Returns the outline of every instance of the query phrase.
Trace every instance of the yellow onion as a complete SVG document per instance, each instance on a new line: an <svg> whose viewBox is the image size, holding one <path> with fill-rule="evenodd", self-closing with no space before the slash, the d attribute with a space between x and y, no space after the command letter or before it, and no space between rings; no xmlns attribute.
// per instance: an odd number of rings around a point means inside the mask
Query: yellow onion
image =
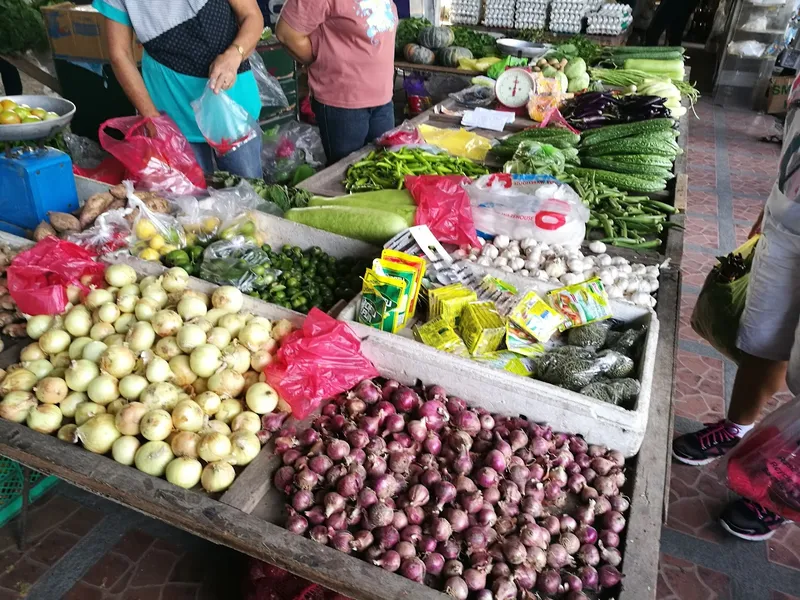
<svg viewBox="0 0 800 600"><path fill-rule="evenodd" d="M34 407L28 412L26 420L28 427L41 433L50 434L58 430L61 426L63 416L58 406L53 404L41 404Z"/></svg>
<svg viewBox="0 0 800 600"><path fill-rule="evenodd" d="M208 333L206 342L213 345L218 348L222 349L230 344L232 337L229 331L222 327L213 327Z"/></svg>
<svg viewBox="0 0 800 600"><path fill-rule="evenodd" d="M221 398L215 393L210 391L206 391L195 396L194 401L198 404L205 414L212 416L217 412L221 404Z"/></svg>
<svg viewBox="0 0 800 600"><path fill-rule="evenodd" d="M224 398L221 403L220 407L215 415L215 419L223 422L229 425L233 419L243 411L242 402L234 398Z"/></svg>
<svg viewBox="0 0 800 600"><path fill-rule="evenodd" d="M223 460L229 457L231 453L231 444L230 440L226 435L216 432L210 432L202 435L197 447L198 454L200 458L207 462L211 462L219 460Z"/></svg>
<svg viewBox="0 0 800 600"><path fill-rule="evenodd" d="M74 418L77 425L80 426L95 416L102 414L106 414L107 411L105 407L89 401L78 404L75 409Z"/></svg>
<svg viewBox="0 0 800 600"><path fill-rule="evenodd" d="M97 316L99 321L113 324L121 316L121 312L115 303L107 303L100 306L97 310Z"/></svg>
<svg viewBox="0 0 800 600"><path fill-rule="evenodd" d="M115 331L119 334L127 334L133 324L137 322L134 314L127 313L123 313L114 323Z"/></svg>
<svg viewBox="0 0 800 600"><path fill-rule="evenodd" d="M7 373L0 384L0 396L4 396L10 392L19 391L24 391L28 392L32 390L38 380L37 376L30 370L23 368L19 368Z"/></svg>
<svg viewBox="0 0 800 600"><path fill-rule="evenodd" d="M102 288L96 288L89 292L84 302L84 305L91 310L93 310L108 302L114 302L114 294L107 290Z"/></svg>
<svg viewBox="0 0 800 600"><path fill-rule="evenodd" d="M101 341L92 340L84 346L81 358L90 361L94 363L98 363L103 353L108 349L108 345Z"/></svg>
<svg viewBox="0 0 800 600"><path fill-rule="evenodd" d="M87 337L79 337L72 341L68 350L68 355L71 360L77 360L83 357L83 351L88 344L92 342L91 338Z"/></svg>
<svg viewBox="0 0 800 600"><path fill-rule="evenodd" d="M34 389L37 399L41 402L48 404L58 404L65 399L69 392L68 387L64 379L55 377L45 377L39 381Z"/></svg>
<svg viewBox="0 0 800 600"><path fill-rule="evenodd" d="M225 491L233 482L235 478L235 470L229 463L222 461L218 461L207 464L203 469L201 479L202 487L207 491L212 493Z"/></svg>
<svg viewBox="0 0 800 600"><path fill-rule="evenodd" d="M206 304L200 299L194 296L183 296L177 305L176 309L179 315L186 321L199 317L203 317L208 311Z"/></svg>
<svg viewBox="0 0 800 600"><path fill-rule="evenodd" d="M161 358L168 361L182 353L175 336L168 336L158 340L155 345L154 353Z"/></svg>
<svg viewBox="0 0 800 600"><path fill-rule="evenodd" d="M115 416L115 425L122 435L137 436L140 432L140 423L145 414L149 413L149 409L143 404L139 402L130 402L121 409Z"/></svg>
<svg viewBox="0 0 800 600"><path fill-rule="evenodd" d="M156 409L147 412L142 418L139 425L141 435L149 441L158 441L165 440L173 430L172 417L166 410Z"/></svg>
<svg viewBox="0 0 800 600"><path fill-rule="evenodd" d="M33 373L36 377L37 381L49 375L54 370L54 366L50 361L42 359L22 363L22 367Z"/></svg>
<svg viewBox="0 0 800 600"><path fill-rule="evenodd" d="M131 374L122 378L119 383L119 390L122 397L128 400L135 400L139 398L142 392L146 389L149 384L147 379L139 375Z"/></svg>
<svg viewBox="0 0 800 600"><path fill-rule="evenodd" d="M113 459L117 462L124 465L129 466L133 465L135 460L135 454L142 444L135 436L120 436L112 445L111 451Z"/></svg>
<svg viewBox="0 0 800 600"><path fill-rule="evenodd" d="M171 293L181 292L186 289L190 280L187 272L183 269L179 267L173 267L164 273L162 281L162 286L166 292Z"/></svg>
<svg viewBox="0 0 800 600"><path fill-rule="evenodd" d="M175 406L179 400L179 396L182 391L174 385L168 382L152 383L144 390L140 396L139 401L151 409L162 409L170 412Z"/></svg>
<svg viewBox="0 0 800 600"><path fill-rule="evenodd" d="M72 340L68 332L60 329L51 328L39 338L39 345L44 352L50 355L54 355L67 350Z"/></svg>
<svg viewBox="0 0 800 600"><path fill-rule="evenodd" d="M176 385L183 387L192 384L197 378L197 374L192 370L189 357L185 355L177 355L169 361L169 366L174 376L174 381Z"/></svg>
<svg viewBox="0 0 800 600"><path fill-rule="evenodd" d="M136 283L137 275L135 271L131 266L123 264L114 264L107 268L104 275L107 283L112 286L120 288L126 285L130 285Z"/></svg>
<svg viewBox="0 0 800 600"><path fill-rule="evenodd" d="M156 335L152 325L148 322L144 322L140 321L132 325L126 336L126 342L130 350L136 354L140 353L151 348L155 342Z"/></svg>
<svg viewBox="0 0 800 600"><path fill-rule="evenodd" d="M255 433L261 429L261 419L259 415L251 411L244 411L235 416L232 420L230 425L233 432L246 431L246 432Z"/></svg>
<svg viewBox="0 0 800 600"><path fill-rule="evenodd" d="M115 329L111 324L103 322L98 322L93 325L89 333L89 335L93 340L102 341L115 333Z"/></svg>
<svg viewBox="0 0 800 600"><path fill-rule="evenodd" d="M198 404L191 400L185 400L178 403L172 411L172 421L175 429L183 431L197 432L201 429L204 423L206 416L202 409Z"/></svg>
<svg viewBox="0 0 800 600"><path fill-rule="evenodd" d="M182 326L183 322L179 314L171 310L161 310L153 316L151 323L154 331L158 336L163 337L176 335Z"/></svg>
<svg viewBox="0 0 800 600"><path fill-rule="evenodd" d="M283 338L294 330L294 328L289 320L285 319L281 319L273 324L271 332L271 336L276 342L280 342Z"/></svg>
<svg viewBox="0 0 800 600"><path fill-rule="evenodd" d="M99 454L104 454L110 451L113 444L121 435L115 425L115 418L113 415L105 414L99 414L89 419L78 427L78 437L84 447L91 452Z"/></svg>
<svg viewBox="0 0 800 600"><path fill-rule="evenodd" d="M220 349L210 344L203 344L192 351L189 362L191 371L200 377L207 378L211 377L222 365L222 355Z"/></svg>
<svg viewBox="0 0 800 600"><path fill-rule="evenodd" d="M64 328L72 337L83 337L88 336L92 326L92 318L88 309L82 305L78 305L71 309L64 318Z"/></svg>
<svg viewBox="0 0 800 600"><path fill-rule="evenodd" d="M209 390L217 393L220 397L235 398L242 392L244 385L244 378L240 373L230 368L221 369L221 370L209 377L208 384Z"/></svg>
<svg viewBox="0 0 800 600"><path fill-rule="evenodd" d="M174 459L166 466L166 478L172 484L185 489L190 489L197 485L200 481L203 468L200 462L194 458L183 456Z"/></svg>
<svg viewBox="0 0 800 600"><path fill-rule="evenodd" d="M101 374L90 382L86 391L91 401L102 406L106 406L119 397L118 380L113 376L106 374Z"/></svg>
<svg viewBox="0 0 800 600"><path fill-rule="evenodd" d="M136 452L134 463L137 469L147 474L158 477L163 476L169 463L174 457L170 445L163 441L149 441L141 446Z"/></svg>
<svg viewBox="0 0 800 600"><path fill-rule="evenodd" d="M115 416L128 404L127 400L121 398L117 398L111 402L107 405L106 404L107 413Z"/></svg>
<svg viewBox="0 0 800 600"><path fill-rule="evenodd" d="M179 347L184 353L189 354L197 347L206 343L206 334L200 326L191 324L186 324L177 332L176 340Z"/></svg>
<svg viewBox="0 0 800 600"><path fill-rule="evenodd" d="M27 321L26 328L26 332L29 337L34 340L38 340L46 332L52 327L55 322L54 316L46 315L36 315L38 316L33 316Z"/></svg>
<svg viewBox="0 0 800 600"><path fill-rule="evenodd" d="M72 444L76 444L79 440L77 433L78 426L73 423L69 423L71 424L64 425L58 430L57 435L58 439L66 442Z"/></svg>
<svg viewBox="0 0 800 600"><path fill-rule="evenodd" d="M78 405L84 402L88 402L88 396L82 392L76 392L72 391L59 403L59 406L62 411L63 416L67 418L73 418L75 415L76 409Z"/></svg>
<svg viewBox="0 0 800 600"><path fill-rule="evenodd" d="M194 432L188 431L177 431L170 441L172 451L177 457L184 456L191 458L196 458L199 456L197 452L197 446L201 438L201 436Z"/></svg>
<svg viewBox="0 0 800 600"><path fill-rule="evenodd" d="M201 432L204 436L205 434L214 432L224 434L222 435L228 436L232 433L230 427L225 423L221 421L215 419L209 421L205 428Z"/></svg>
<svg viewBox="0 0 800 600"><path fill-rule="evenodd" d="M158 312L160 308L158 304L155 300L148 298L141 298L136 303L134 313L138 321L145 322L150 322Z"/></svg>
<svg viewBox="0 0 800 600"><path fill-rule="evenodd" d="M108 348L99 359L99 366L102 371L118 379L131 374L136 366L136 356L132 350L124 346L114 346Z"/></svg>
<svg viewBox="0 0 800 600"><path fill-rule="evenodd" d="M259 453L261 449L261 445L255 433L247 431L236 431L231 436L232 455L237 466L244 466L250 463Z"/></svg>
<svg viewBox="0 0 800 600"><path fill-rule="evenodd" d="M94 363L85 359L81 359L73 362L66 371L65 376L66 383L71 390L81 392L86 392L91 381L100 374L98 366Z"/></svg>
<svg viewBox="0 0 800 600"><path fill-rule="evenodd" d="M145 373L148 380L154 383L163 382L173 378L173 375L169 363L165 360L152 354L147 360L147 365Z"/></svg>
<svg viewBox="0 0 800 600"><path fill-rule="evenodd" d="M21 350L20 355L20 362L27 362L37 360L43 360L47 358L47 356L41 349L38 343L34 342L26 346Z"/></svg>
<svg viewBox="0 0 800 600"><path fill-rule="evenodd" d="M6 394L0 402L0 418L2 418L17 423L22 423L26 421L29 412L37 405L37 401L32 393L25 391L13 391Z"/></svg>
<svg viewBox="0 0 800 600"><path fill-rule="evenodd" d="M211 299L211 303L214 308L225 310L230 313L237 313L242 310L244 299L242 292L235 287L231 286L219 286L213 293Z"/></svg>
<svg viewBox="0 0 800 600"><path fill-rule="evenodd" d="M242 375L250 369L251 357L250 351L238 342L234 342L228 346L223 350L223 362L229 367Z"/></svg>

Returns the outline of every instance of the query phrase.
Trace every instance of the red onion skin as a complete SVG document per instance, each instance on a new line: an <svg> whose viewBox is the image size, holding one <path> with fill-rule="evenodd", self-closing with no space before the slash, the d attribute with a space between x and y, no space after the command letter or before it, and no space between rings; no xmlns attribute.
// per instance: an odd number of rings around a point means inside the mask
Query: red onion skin
<svg viewBox="0 0 800 600"><path fill-rule="evenodd" d="M391 526L386 526L382 527L378 527L372 532L379 547L385 550L393 548L399 540L399 534L395 528Z"/></svg>
<svg viewBox="0 0 800 600"><path fill-rule="evenodd" d="M345 475L348 473L347 467L343 464L336 464L327 471L325 475L325 482L327 486L331 487L335 486L338 481Z"/></svg>
<svg viewBox="0 0 800 600"><path fill-rule="evenodd" d="M379 454L383 453L386 449L386 441L381 437L377 436L371 438L370 442L364 450L375 454Z"/></svg>
<svg viewBox="0 0 800 600"><path fill-rule="evenodd" d="M525 465L514 465L509 468L509 472L508 476L510 480L516 484L520 490L524 490L530 478L530 471Z"/></svg>
<svg viewBox="0 0 800 600"><path fill-rule="evenodd" d="M444 518L448 520L452 528L452 532L459 533L465 531L469 526L469 521L467 513L461 509L453 508L447 508L443 514Z"/></svg>
<svg viewBox="0 0 800 600"><path fill-rule="evenodd" d="M575 462L581 469L585 469L590 468L591 461L591 457L584 453L575 455Z"/></svg>
<svg viewBox="0 0 800 600"><path fill-rule="evenodd" d="M475 593L475 600L494 600L494 596L490 589L483 589Z"/></svg>
<svg viewBox="0 0 800 600"><path fill-rule="evenodd" d="M460 475L465 475L469 474L472 470L473 466L473 462L469 455L467 452L463 452L454 459L452 463L452 468L454 472Z"/></svg>
<svg viewBox="0 0 800 600"><path fill-rule="evenodd" d="M379 400L381 396L381 392L372 380L365 380L361 382L354 388L353 392L358 398L371 405Z"/></svg>
<svg viewBox="0 0 800 600"><path fill-rule="evenodd" d="M622 513L626 512L630 506L630 502L628 498L622 495L617 495L609 498L612 510Z"/></svg>
<svg viewBox="0 0 800 600"><path fill-rule="evenodd" d="M533 524L531 525L527 525L520 530L520 539L525 546L530 547L538 547L546 551L551 539L551 534L545 529L537 525Z"/></svg>
<svg viewBox="0 0 800 600"><path fill-rule="evenodd" d="M442 543L437 546L437 551L444 556L445 560L450 560L455 559L459 556L460 552L460 548L458 543L455 540L451 539L447 541Z"/></svg>
<svg viewBox="0 0 800 600"><path fill-rule="evenodd" d="M593 524L595 519L594 508L594 501L590 500L588 505L582 505L576 508L573 513L575 520L584 525L589 525Z"/></svg>
<svg viewBox="0 0 800 600"><path fill-rule="evenodd" d="M587 454L592 457L601 457L606 454L607 450L604 446L590 445L587 450Z"/></svg>
<svg viewBox="0 0 800 600"><path fill-rule="evenodd" d="M547 561L546 551L539 547L528 547L528 563L535 569L537 573L541 572L546 567Z"/></svg>
<svg viewBox="0 0 800 600"><path fill-rule="evenodd" d="M571 564L572 560L569 554L565 548L559 544L551 544L547 550L547 564L554 569L561 569Z"/></svg>
<svg viewBox="0 0 800 600"><path fill-rule="evenodd" d="M590 466L598 475L603 476L607 475L614 466L614 463L604 458L600 457L596 457L592 459Z"/></svg>
<svg viewBox="0 0 800 600"><path fill-rule="evenodd" d="M408 526L408 520L407 515L403 512L398 510L394 512L392 524L398 531L402 531L404 528Z"/></svg>
<svg viewBox="0 0 800 600"><path fill-rule="evenodd" d="M368 511L368 516L371 524L377 527L382 527L392 524L394 517L394 511L384 503L378 503L371 506Z"/></svg>
<svg viewBox="0 0 800 600"><path fill-rule="evenodd" d="M444 481L439 481L433 485L433 495L437 507L440 511L444 505L452 501L456 498L457 492L456 486L450 482Z"/></svg>
<svg viewBox="0 0 800 600"><path fill-rule="evenodd" d="M365 530L358 530L353 536L353 541L351 544L352 551L357 552L362 552L371 546L374 540L373 534L369 531Z"/></svg>
<svg viewBox="0 0 800 600"><path fill-rule="evenodd" d="M422 507L417 507L407 506L402 509L406 515L409 524L420 525L424 521L425 517L425 513Z"/></svg>
<svg viewBox="0 0 800 600"><path fill-rule="evenodd" d="M413 544L409 542L405 541L399 541L394 548L400 555L402 559L412 558L416 556L416 550Z"/></svg>
<svg viewBox="0 0 800 600"><path fill-rule="evenodd" d="M437 517L432 520L429 528L429 532L432 537L438 541L443 542L450 538L453 532L450 522L443 518Z"/></svg>
<svg viewBox="0 0 800 600"><path fill-rule="evenodd" d="M430 494L427 488L421 484L417 484L410 487L407 493L409 505L414 506L423 506L430 500Z"/></svg>
<svg viewBox="0 0 800 600"><path fill-rule="evenodd" d="M487 570L490 565L492 560L488 552L484 550L481 550L472 552L469 556L470 566L477 569L483 570Z"/></svg>
<svg viewBox="0 0 800 600"><path fill-rule="evenodd" d="M508 441L511 446L512 451L516 452L518 450L527 446L529 440L527 435L520 429L516 429L518 430L511 431L509 435Z"/></svg>
<svg viewBox="0 0 800 600"><path fill-rule="evenodd" d="M423 443L423 448L431 454L435 455L439 455L442 449L442 444L441 440L437 434L432 432L428 434Z"/></svg>
<svg viewBox="0 0 800 600"><path fill-rule="evenodd" d="M396 389L398 389L401 385L398 381L392 380L388 380L382 385L381 393L383 400L389 400Z"/></svg>
<svg viewBox="0 0 800 600"><path fill-rule="evenodd" d="M311 528L310 535L311 539L319 543L326 545L328 544L329 537L328 536L328 528L323 525L319 525Z"/></svg>
<svg viewBox="0 0 800 600"><path fill-rule="evenodd" d="M575 519L569 515L565 514L560 517L560 530L563 532L573 532L577 527L577 523Z"/></svg>
<svg viewBox="0 0 800 600"><path fill-rule="evenodd" d="M433 552L437 549L438 543L433 537L427 535L423 535L420 539L418 544L418 548L421 553L429 553Z"/></svg>
<svg viewBox="0 0 800 600"><path fill-rule="evenodd" d="M459 475L453 480L453 484L455 485L457 492L462 493L460 492L470 493L476 491L477 487L473 480L463 475Z"/></svg>
<svg viewBox="0 0 800 600"><path fill-rule="evenodd" d="M519 565L525 561L527 557L527 550L520 540L516 538L507 538L503 545L503 551L507 562L513 565Z"/></svg>
<svg viewBox="0 0 800 600"><path fill-rule="evenodd" d="M337 492L346 498L355 498L363 486L363 481L361 477L354 473L350 473L340 479L337 483Z"/></svg>
<svg viewBox="0 0 800 600"><path fill-rule="evenodd" d="M480 419L473 411L465 409L454 415L452 421L454 426L462 430L471 436L475 436L481 429Z"/></svg>
<svg viewBox="0 0 800 600"><path fill-rule="evenodd" d="M483 507L476 515L476 522L481 525L492 527L497 521L497 516L494 510L490 507Z"/></svg>
<svg viewBox="0 0 800 600"><path fill-rule="evenodd" d="M575 454L582 453L586 453L588 450L588 445L586 441L582 438L578 436L571 436L569 440L569 450Z"/></svg>
<svg viewBox="0 0 800 600"><path fill-rule="evenodd" d="M513 579L518 587L523 590L531 590L535 586L537 578L537 572L529 564L522 564L515 567Z"/></svg>
<svg viewBox="0 0 800 600"><path fill-rule="evenodd" d="M442 573L444 577L448 577L459 576L463 574L464 569L464 565L459 560L451 559L446 561L443 567Z"/></svg>
<svg viewBox="0 0 800 600"><path fill-rule="evenodd" d="M275 486L284 493L288 493L295 474L295 469L290 466L283 466L276 471L273 481Z"/></svg>
<svg viewBox="0 0 800 600"><path fill-rule="evenodd" d="M620 551L616 548L606 548L601 546L600 554L601 560L610 565L614 567L618 566L621 563L622 559Z"/></svg>
<svg viewBox="0 0 800 600"><path fill-rule="evenodd" d="M507 577L511 575L511 571L509 566L503 562L495 562L492 567L490 574L493 579L497 579L503 577Z"/></svg>
<svg viewBox="0 0 800 600"><path fill-rule="evenodd" d="M468 514L472 514L476 513L483 508L484 502L483 494L480 491L469 494L463 494L458 496L458 501L461 506Z"/></svg>
<svg viewBox="0 0 800 600"><path fill-rule="evenodd" d="M495 449L499 450L508 460L513 456L513 451L509 443L502 439L501 439L496 434L495 439Z"/></svg>
<svg viewBox="0 0 800 600"><path fill-rule="evenodd" d="M625 460L624 456L620 451L616 450L611 450L606 454L606 458L612 462L616 467L621 468L625 465Z"/></svg>
<svg viewBox="0 0 800 600"><path fill-rule="evenodd" d="M543 466L537 463L532 463L534 464L528 465L530 479L532 480L528 483L534 483L541 482L545 475L545 470Z"/></svg>
<svg viewBox="0 0 800 600"><path fill-rule="evenodd" d="M353 540L353 535L348 531L336 531L330 538L329 545L339 551L348 554L351 552L351 547Z"/></svg>
<svg viewBox="0 0 800 600"><path fill-rule="evenodd" d="M626 522L624 516L618 512L612 510L603 515L603 521L607 529L619 534L624 529Z"/></svg>
<svg viewBox="0 0 800 600"><path fill-rule="evenodd" d="M454 576L447 579L444 585L444 592L456 600L467 600L469 593L469 589L467 584L463 578L456 576Z"/></svg>
<svg viewBox="0 0 800 600"><path fill-rule="evenodd" d="M310 490L315 487L319 479L319 475L309 469L305 468L295 473L294 482L297 487L302 490Z"/></svg>
<svg viewBox="0 0 800 600"><path fill-rule="evenodd" d="M589 485L593 484L597 477L597 473L593 469L589 468L586 468L581 471L581 473L584 477Z"/></svg>
<svg viewBox="0 0 800 600"><path fill-rule="evenodd" d="M614 482L617 487L620 488L624 486L626 481L626 478L622 470L614 468L609 472L609 476Z"/></svg>
<svg viewBox="0 0 800 600"><path fill-rule="evenodd" d="M483 490L483 497L485 502L491 504L495 504L500 501L501 495L498 486L490 486Z"/></svg>
<svg viewBox="0 0 800 600"><path fill-rule="evenodd" d="M567 532L562 535L559 540L560 545L564 547L570 555L573 555L579 551L581 544L578 538L572 533Z"/></svg>
<svg viewBox="0 0 800 600"><path fill-rule="evenodd" d="M599 540L605 547L610 548L616 548L619 546L620 540L619 536L616 532L609 530L604 530L599 533Z"/></svg>
<svg viewBox="0 0 800 600"><path fill-rule="evenodd" d="M329 516L335 512L340 511L345 509L346 505L345 497L336 492L328 492L324 498L325 512L326 516Z"/></svg>
<svg viewBox="0 0 800 600"><path fill-rule="evenodd" d="M614 566L608 565L603 565L598 570L598 577L600 588L611 588L618 584L624 577Z"/></svg>
<svg viewBox="0 0 800 600"><path fill-rule="evenodd" d="M415 557L402 560L399 573L409 579L421 583L424 581L426 570L424 562L420 559Z"/></svg>
<svg viewBox="0 0 800 600"><path fill-rule="evenodd" d="M426 567L427 573L435 576L441 574L445 561L444 557L440 554L436 552L431 552L423 559Z"/></svg>
<svg viewBox="0 0 800 600"><path fill-rule="evenodd" d="M514 600L517 596L517 587L511 578L504 577L496 579L493 583L492 590L496 600Z"/></svg>
<svg viewBox="0 0 800 600"><path fill-rule="evenodd" d="M600 554L598 548L592 544L587 543L582 545L575 557L583 564L593 567L600 563Z"/></svg>
<svg viewBox="0 0 800 600"><path fill-rule="evenodd" d="M462 399L456 396L452 396L446 399L446 408L449 414L453 416L461 412L466 408L466 402ZM440 401L443 398L439 398Z"/></svg>
<svg viewBox="0 0 800 600"><path fill-rule="evenodd" d="M465 570L462 577L470 591L477 591L486 587L486 576L485 572L472 568Z"/></svg>
<svg viewBox="0 0 800 600"><path fill-rule="evenodd" d="M607 513L611 510L611 506L610 502L607 497L603 496L599 496L595 501L594 510L596 516L601 515Z"/></svg>
<svg viewBox="0 0 800 600"><path fill-rule="evenodd" d="M326 518L325 512L322 506L317 505L313 507L309 510L304 513L308 520L312 525L320 525L324 523Z"/></svg>
<svg viewBox="0 0 800 600"><path fill-rule="evenodd" d="M487 539L485 531L483 527L471 527L464 533L464 539L467 545L468 551L479 550L485 549L487 544Z"/></svg>
<svg viewBox="0 0 800 600"><path fill-rule="evenodd" d="M397 480L390 474L384 474L375 480L372 486L379 498L384 500L393 496L394 496L397 491Z"/></svg>
<svg viewBox="0 0 800 600"><path fill-rule="evenodd" d="M536 589L544 594L548 596L554 596L558 593L561 582L561 578L558 572L552 569L547 569L538 575Z"/></svg>
<svg viewBox="0 0 800 600"><path fill-rule="evenodd" d="M432 385L427 387L425 391L425 396L426 400L435 400L442 401L447 399L447 395L446 391L442 386L438 385Z"/></svg>
<svg viewBox="0 0 800 600"><path fill-rule="evenodd" d="M587 486L588 487L584 487L580 494L581 500L585 502L591 502L599 498L599 494L595 488Z"/></svg>
<svg viewBox="0 0 800 600"><path fill-rule="evenodd" d="M500 474L505 471L507 465L506 462L506 457L498 450L494 449L489 452L484 459L484 465L489 467Z"/></svg>
<svg viewBox="0 0 800 600"><path fill-rule="evenodd" d="M375 564L388 571L393 572L397 571L400 567L402 559L398 553L390 549L389 551L385 552L382 557L374 561Z"/></svg>
<svg viewBox="0 0 800 600"><path fill-rule="evenodd" d="M588 525L581 525L575 532L579 540L583 544L595 544L598 539L598 533L596 529Z"/></svg>
<svg viewBox="0 0 800 600"><path fill-rule="evenodd" d="M305 518L300 515L294 514L289 516L287 520L287 529L293 533L303 535L308 528L309 523Z"/></svg>
<svg viewBox="0 0 800 600"><path fill-rule="evenodd" d="M505 536L506 535L515 529L515 524L514 520L509 517L498 517L494 530L501 536Z"/></svg>
<svg viewBox="0 0 800 600"><path fill-rule="evenodd" d="M567 482L567 489L575 494L579 494L582 490L587 484L585 477L579 473L570 476Z"/></svg>
<svg viewBox="0 0 800 600"><path fill-rule="evenodd" d="M344 511L340 511L332 513L326 520L325 524L329 529L337 531L344 530L347 526L347 521L346 516Z"/></svg>
<svg viewBox="0 0 800 600"><path fill-rule="evenodd" d="M558 518L554 516L549 516L542 520L541 524L550 534L552 536L558 535L560 532L560 522Z"/></svg>
<svg viewBox="0 0 800 600"><path fill-rule="evenodd" d="M422 535L422 528L418 525L409 525L400 531L400 539L414 544L418 543Z"/></svg>
<svg viewBox="0 0 800 600"><path fill-rule="evenodd" d="M597 570L592 566L583 566L578 569L577 574L582 581L583 589L594 590L599 590L599 578Z"/></svg>

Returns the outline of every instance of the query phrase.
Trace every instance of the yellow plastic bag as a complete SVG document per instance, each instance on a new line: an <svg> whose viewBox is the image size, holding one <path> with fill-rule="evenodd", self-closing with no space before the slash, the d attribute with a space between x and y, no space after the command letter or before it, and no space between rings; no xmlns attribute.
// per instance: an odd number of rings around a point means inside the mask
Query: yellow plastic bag
<svg viewBox="0 0 800 600"><path fill-rule="evenodd" d="M486 72L494 64L501 61L501 59L497 57L485 57L480 59L472 59L462 58L458 60L459 65L458 68L465 70L481 72Z"/></svg>
<svg viewBox="0 0 800 600"><path fill-rule="evenodd" d="M534 80L534 86L529 99L527 107L530 118L535 121L542 122L549 113L557 108L564 97L566 90L562 89L561 84L558 79L544 77L541 73L535 71L532 75Z"/></svg>
<svg viewBox="0 0 800 600"><path fill-rule="evenodd" d="M421 123L418 128L427 143L443 149L455 156L460 156L479 161L484 160L491 147L491 143L489 139L467 131L463 129L454 130L442 129Z"/></svg>

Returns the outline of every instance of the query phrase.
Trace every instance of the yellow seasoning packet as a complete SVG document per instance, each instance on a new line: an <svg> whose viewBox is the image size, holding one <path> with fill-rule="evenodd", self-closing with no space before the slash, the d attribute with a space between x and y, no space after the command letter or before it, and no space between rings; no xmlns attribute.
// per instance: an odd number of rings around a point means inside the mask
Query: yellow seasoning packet
<svg viewBox="0 0 800 600"><path fill-rule="evenodd" d="M442 317L438 317L423 324L414 327L414 335L417 340L424 344L452 354L468 358L469 354L468 350L462 339L458 336L454 329Z"/></svg>
<svg viewBox="0 0 800 600"><path fill-rule="evenodd" d="M557 332L566 319L533 291L526 292L509 314L509 319L529 335L539 342L547 342L553 334Z"/></svg>
<svg viewBox="0 0 800 600"><path fill-rule="evenodd" d="M415 313L423 278L425 274L427 266L427 262L424 258L391 249L383 249L381 256L382 260L405 265L411 267L415 270L414 285L411 295L411 303L408 312L409 318L413 317Z"/></svg>
<svg viewBox="0 0 800 600"><path fill-rule="evenodd" d="M534 366L531 360L527 358L510 351L499 351L497 352L492 352L479 356L472 357L475 361L491 367L526 377L530 377L534 371Z"/></svg>
<svg viewBox="0 0 800 600"><path fill-rule="evenodd" d="M505 321L496 310L493 302L474 302L465 306L461 316L459 330L468 350L475 356L496 350L502 344L505 333Z"/></svg>
<svg viewBox="0 0 800 600"><path fill-rule="evenodd" d="M476 292L467 288L459 283L458 283L434 289L429 291L429 313L430 317L443 316L451 327L456 328L459 326L460 317L465 306L471 302L477 301L477 296Z"/></svg>
<svg viewBox="0 0 800 600"><path fill-rule="evenodd" d="M402 327L402 323L399 319L399 306L403 302L406 286L406 281L400 278L381 275L371 269L367 269L363 281L361 298L357 315L358 322L384 331L394 333Z"/></svg>
<svg viewBox="0 0 800 600"><path fill-rule="evenodd" d="M553 307L565 316L565 321L560 328L561 331L593 322L607 319L613 316L608 296L602 282L599 278L594 278L584 282L553 290L548 293L548 298Z"/></svg>
<svg viewBox="0 0 800 600"><path fill-rule="evenodd" d="M525 331L509 319L506 324L506 335L505 340L507 349L518 354L532 358L540 356L546 352L545 346L537 341Z"/></svg>

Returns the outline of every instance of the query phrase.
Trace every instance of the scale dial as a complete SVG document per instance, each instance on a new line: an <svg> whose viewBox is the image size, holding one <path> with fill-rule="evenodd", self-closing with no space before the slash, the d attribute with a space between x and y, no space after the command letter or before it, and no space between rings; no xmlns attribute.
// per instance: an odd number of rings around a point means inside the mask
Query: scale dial
<svg viewBox="0 0 800 600"><path fill-rule="evenodd" d="M534 80L529 72L521 68L513 68L505 71L499 75L495 85L495 92L498 99L503 105L512 108L518 108L524 106L528 101L531 93L534 87Z"/></svg>

